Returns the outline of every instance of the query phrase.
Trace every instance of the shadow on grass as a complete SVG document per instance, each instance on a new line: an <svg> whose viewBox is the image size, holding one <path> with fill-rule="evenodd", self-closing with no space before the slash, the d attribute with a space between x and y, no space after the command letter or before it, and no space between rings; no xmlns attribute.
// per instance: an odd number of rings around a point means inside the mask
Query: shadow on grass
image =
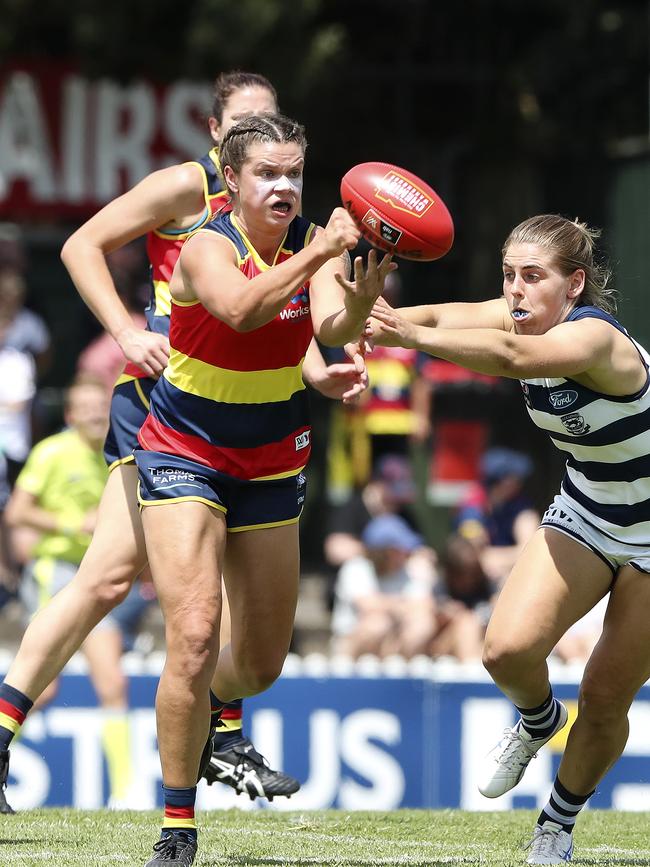
<svg viewBox="0 0 650 867"><path fill-rule="evenodd" d="M293 867L325 867L335 864L347 867L377 867L377 859L338 859L334 860L310 858L275 857L248 857L242 855L227 858L227 864L239 867ZM632 855L604 859L596 857L577 858L572 862L576 867L594 865L601 867L650 867L650 858L641 859ZM429 860L421 862L426 863L427 867L450 867L450 865L489 865L503 862L497 862L490 858L452 856L444 860ZM205 867L220 867L224 864L224 860L212 861L206 862ZM383 858L381 864L391 864L390 858ZM395 864L401 863L396 857Z"/></svg>
<svg viewBox="0 0 650 867"><path fill-rule="evenodd" d="M241 867L286 867L290 865L294 867L329 867L334 864L340 867L377 867L377 865L403 864L404 862L398 858L364 859L334 859L300 858L284 857L280 858L266 857L255 857L251 858L242 855L228 858L227 864L232 865L241 865ZM475 857L467 858L455 856L442 861L432 860L420 861L428 867L450 867L450 865L485 865L491 862ZM223 861L210 861L204 867L216 867L223 864ZM414 867L418 863L413 861Z"/></svg>
<svg viewBox="0 0 650 867"><path fill-rule="evenodd" d="M650 867L650 859L646 858L640 859L631 855L629 856L623 856L606 858L592 857L585 857L573 859L572 863L578 867L581 865L587 866L588 865L598 865L598 867L645 867Z"/></svg>
<svg viewBox="0 0 650 867"><path fill-rule="evenodd" d="M0 838L0 846L5 845L18 845L27 844L31 845L36 844L44 844L53 842L51 838L27 838L23 839L17 838L6 839ZM60 840L55 842L61 842Z"/></svg>

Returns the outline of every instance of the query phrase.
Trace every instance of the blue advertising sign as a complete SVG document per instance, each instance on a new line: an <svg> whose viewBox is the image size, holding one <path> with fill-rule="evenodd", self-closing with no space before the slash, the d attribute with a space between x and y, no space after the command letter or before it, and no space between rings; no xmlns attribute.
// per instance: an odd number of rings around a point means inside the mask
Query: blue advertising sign
<svg viewBox="0 0 650 867"><path fill-rule="evenodd" d="M478 762L499 737L503 728L515 722L514 710L492 683L415 677L284 677L266 692L245 702L245 730L274 767L281 767L302 781L301 790L290 799L252 802L220 784L199 786L198 809L237 807L248 809L302 810L332 808L374 810L404 808L459 808L490 811L544 805L564 747L569 726L544 748L514 791L492 801L482 797L475 786ZM97 706L94 691L85 675L64 674L56 699L42 711L31 714L12 748L8 799L16 809L68 805L86 809L100 808L108 802L108 782L102 739L107 717ZM137 675L130 677L129 748L133 782L127 806L148 810L161 805L161 775L156 740L154 705L157 676ZM650 809L650 744L646 736L650 721L650 688L644 686L630 712L630 738L624 754L601 785L590 803L595 808ZM574 720L577 701L577 684L558 684L554 692L567 703Z"/></svg>

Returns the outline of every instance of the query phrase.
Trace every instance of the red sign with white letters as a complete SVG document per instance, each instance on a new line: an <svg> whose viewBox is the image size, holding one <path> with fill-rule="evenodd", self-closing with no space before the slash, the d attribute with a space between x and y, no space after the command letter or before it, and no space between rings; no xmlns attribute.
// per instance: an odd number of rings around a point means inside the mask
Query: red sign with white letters
<svg viewBox="0 0 650 867"><path fill-rule="evenodd" d="M0 70L0 219L31 219L76 216L86 216L131 187L153 170L202 155L211 146L206 121L210 109L211 87L209 82L178 81L165 86L143 79L124 84L108 79L86 79L68 66L14 62Z"/></svg>

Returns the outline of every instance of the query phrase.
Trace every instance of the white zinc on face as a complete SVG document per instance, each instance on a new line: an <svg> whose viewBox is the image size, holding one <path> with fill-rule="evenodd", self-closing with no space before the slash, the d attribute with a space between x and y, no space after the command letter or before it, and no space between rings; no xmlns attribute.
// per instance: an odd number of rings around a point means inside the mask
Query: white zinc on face
<svg viewBox="0 0 650 867"><path fill-rule="evenodd" d="M236 198L235 211L239 211L241 205L246 211L270 208L275 218L284 222L291 219L298 213L301 201L303 182L304 152L300 146L293 142L283 143L252 143L239 175L235 175L230 166L226 166L224 171L228 183Z"/></svg>

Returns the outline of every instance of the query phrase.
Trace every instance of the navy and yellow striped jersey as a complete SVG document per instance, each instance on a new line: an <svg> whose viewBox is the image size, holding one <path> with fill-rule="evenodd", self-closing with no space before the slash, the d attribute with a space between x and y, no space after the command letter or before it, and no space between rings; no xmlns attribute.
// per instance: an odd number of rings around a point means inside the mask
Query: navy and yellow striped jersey
<svg viewBox="0 0 650 867"><path fill-rule="evenodd" d="M627 544L647 547L650 536L650 377L646 376L646 383L638 393L627 396L611 396L593 390L569 378L543 378L522 380L522 386L529 414L536 425L547 433L556 447L567 454L566 471L562 484L562 493L575 511L604 534ZM648 372L650 357L644 348L634 341L618 321L597 307L584 305L573 309L566 320L573 321L589 317L599 318L609 323L632 340Z"/></svg>
<svg viewBox="0 0 650 867"><path fill-rule="evenodd" d="M208 312L200 302L178 303L172 299L169 364L151 395L150 412L138 438L145 449L183 456L234 477L250 480L277 478L298 474L306 465L310 451L310 432L307 397L302 377L302 364L313 334L308 283L298 289L292 298L271 322L249 332L239 333ZM232 213L222 213L200 231L215 231L229 240L235 249L240 270L250 279L271 267L260 258ZM293 219L275 256L274 265L286 260L309 244L316 226L300 216Z"/></svg>

